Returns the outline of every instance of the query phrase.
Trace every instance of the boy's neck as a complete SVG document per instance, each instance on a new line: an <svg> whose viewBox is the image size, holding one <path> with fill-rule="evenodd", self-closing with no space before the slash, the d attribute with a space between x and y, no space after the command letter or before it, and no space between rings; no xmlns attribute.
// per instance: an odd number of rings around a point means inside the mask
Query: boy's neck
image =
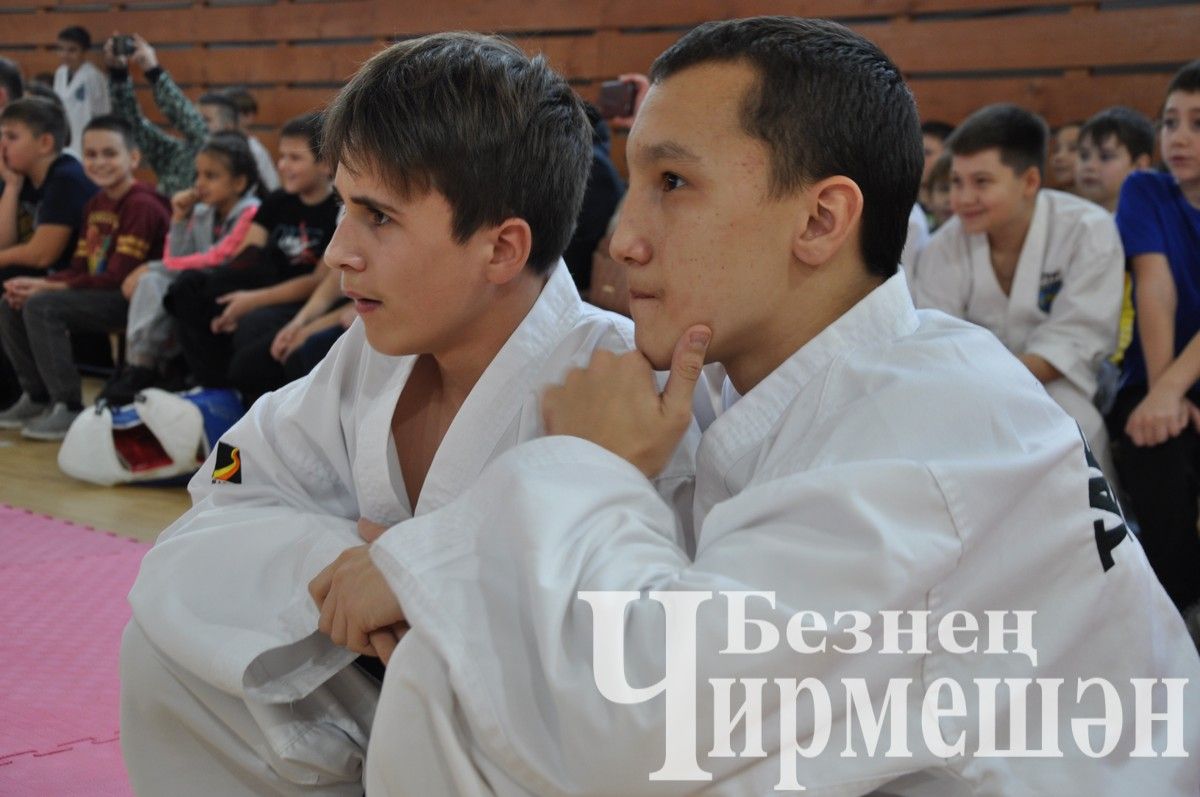
<svg viewBox="0 0 1200 797"><path fill-rule="evenodd" d="M40 188L44 182L53 163L57 160L61 153L54 152L38 160L33 166L30 172L27 176L34 188Z"/></svg>
<svg viewBox="0 0 1200 797"><path fill-rule="evenodd" d="M535 276L531 272L515 280L518 284L497 288L498 296L491 304L486 314L480 314L476 321L460 332L461 345L453 345L440 352L434 352L429 355L437 365L440 389L439 400L460 407L493 360L532 309L549 278Z"/></svg>
<svg viewBox="0 0 1200 797"><path fill-rule="evenodd" d="M307 206L314 206L318 205L331 195L333 187L331 181L323 181L305 190L300 192L298 196L301 202Z"/></svg>
<svg viewBox="0 0 1200 797"><path fill-rule="evenodd" d="M1036 194L1034 199L1027 203L1011 218L994 229L987 231L987 235L990 251L994 259L998 257L1015 259L1019 256L1029 229L1036 206Z"/></svg>
<svg viewBox="0 0 1200 797"><path fill-rule="evenodd" d="M126 195L133 187L136 181L133 175L128 175L125 179L119 183L111 187L104 189L105 196L114 201L118 201Z"/></svg>

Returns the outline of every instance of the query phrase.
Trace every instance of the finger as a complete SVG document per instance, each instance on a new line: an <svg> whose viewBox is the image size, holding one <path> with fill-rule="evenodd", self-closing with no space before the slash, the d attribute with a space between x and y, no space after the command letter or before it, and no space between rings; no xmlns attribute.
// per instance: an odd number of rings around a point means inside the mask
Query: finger
<svg viewBox="0 0 1200 797"><path fill-rule="evenodd" d="M336 612L336 600L332 599L328 597L320 604L320 612L318 624L318 630L323 633L332 638Z"/></svg>
<svg viewBox="0 0 1200 797"><path fill-rule="evenodd" d="M381 629L371 633L369 636L371 646L373 647L379 659L386 665L389 661L395 649L398 639L397 635L390 629Z"/></svg>
<svg viewBox="0 0 1200 797"><path fill-rule="evenodd" d="M333 563L324 569L315 577L311 580L308 588L309 592L315 603L319 608L323 605L332 585L332 575Z"/></svg>
<svg viewBox="0 0 1200 797"><path fill-rule="evenodd" d="M695 325L686 330L677 343L672 357L670 373L662 395L663 409L669 414L677 413L690 415L695 388L702 371L708 346L711 340L711 330L703 325Z"/></svg>
<svg viewBox="0 0 1200 797"><path fill-rule="evenodd" d="M224 305L230 303L235 297L235 293L230 292L217 297L215 301L220 305Z"/></svg>

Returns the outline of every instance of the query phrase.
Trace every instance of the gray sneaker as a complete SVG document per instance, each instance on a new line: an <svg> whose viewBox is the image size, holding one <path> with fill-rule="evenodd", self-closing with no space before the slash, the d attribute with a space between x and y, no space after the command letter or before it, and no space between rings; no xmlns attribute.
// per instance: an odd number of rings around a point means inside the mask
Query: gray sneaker
<svg viewBox="0 0 1200 797"><path fill-rule="evenodd" d="M12 406L0 413L0 429L10 429L17 430L22 428L27 422L36 418L43 414L47 408L47 403L33 401L27 393L22 393L19 399Z"/></svg>
<svg viewBox="0 0 1200 797"><path fill-rule="evenodd" d="M26 423L22 429L22 436L31 439L51 441L59 441L64 438L76 417L80 414L81 410L70 410L65 402L56 402L48 411L36 418Z"/></svg>

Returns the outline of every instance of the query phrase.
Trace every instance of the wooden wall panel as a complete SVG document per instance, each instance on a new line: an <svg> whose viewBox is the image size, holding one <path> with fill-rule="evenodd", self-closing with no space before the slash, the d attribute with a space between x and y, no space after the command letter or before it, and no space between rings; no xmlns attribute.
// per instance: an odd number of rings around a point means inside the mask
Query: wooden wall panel
<svg viewBox="0 0 1200 797"><path fill-rule="evenodd" d="M159 59L190 96L232 84L250 84L261 106L257 135L267 143L284 120L326 101L359 65L391 40L440 30L471 29L508 34L529 53L540 52L574 84L583 97L594 100L600 82L624 72L646 71L654 58L693 25L706 20L766 13L790 13L839 19L880 44L907 74L924 117L956 122L984 103L1006 100L1025 104L1056 125L1120 102L1154 114L1171 70L1200 54L1200 2L1182 2L1142 9L1108 8L1096 0L484 0L480 2L429 3L412 0L349 0L246 2L174 0L180 7L164 8L164 0L12 0L13 12L0 15L0 54L20 61L28 75L54 70L58 62L51 45L56 31L68 24L83 24L99 37L115 29L140 32L158 47ZM150 118L159 118L144 84L137 91ZM623 137L613 139L618 162L623 168Z"/></svg>

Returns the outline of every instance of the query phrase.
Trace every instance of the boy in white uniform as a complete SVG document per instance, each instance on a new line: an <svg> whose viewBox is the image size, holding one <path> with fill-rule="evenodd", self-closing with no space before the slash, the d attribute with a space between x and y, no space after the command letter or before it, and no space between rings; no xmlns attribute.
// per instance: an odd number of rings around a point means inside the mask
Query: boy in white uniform
<svg viewBox="0 0 1200 797"><path fill-rule="evenodd" d="M581 105L564 79L507 43L478 35L450 34L403 42L371 59L329 109L323 150L337 165L335 184L346 209L324 256L362 315L309 377L265 396L230 430L190 485L195 506L165 532L146 557L130 598L134 611L122 647L122 745L135 790L143 794L362 793L362 763L379 686L350 652L317 633L318 614L307 593L308 582L344 549L374 538L381 528L452 503L488 462L518 442L541 434L537 392L600 349L628 351L633 343L629 321L583 304L561 259L580 205L590 159L590 129ZM686 442L659 483L664 495L687 506L692 460ZM375 633L369 654L385 654L405 629L400 625ZM683 524L671 529L672 544L685 544Z"/></svg>
<svg viewBox="0 0 1200 797"><path fill-rule="evenodd" d="M630 186L612 252L627 264L639 354L598 356L542 399L549 437L520 445L488 467L459 503L385 531L371 546L347 551L312 584L324 631L351 643L403 619L413 627L390 659L368 755L368 794L765 794L778 787L824 795L1117 794L1194 795L1200 784L1194 757L1200 744L1199 661L1071 420L990 333L935 311L915 311L897 264L922 165L915 105L897 69L872 43L827 21L763 18L702 24L661 56L629 140ZM695 560L662 535L676 520L649 483L687 426L693 388L706 358L727 369L726 410L705 432L697 455ZM1170 713L1135 733L1136 678L1192 681L1155 686L1155 710ZM1127 708L1090 741L1074 720L1104 717L1110 699ZM671 378L661 396L651 381L652 368L671 365ZM882 734L869 732L863 710L881 718ZM1022 740L1049 757L1021 754Z"/></svg>
<svg viewBox="0 0 1200 797"><path fill-rule="evenodd" d="M1070 194L1041 187L1047 138L1045 123L1033 113L1008 103L983 107L962 123L946 141L952 155L951 202L956 216L940 228L918 258L913 294L918 307L939 309L989 329L1025 364L1053 398L1078 422L1107 475L1113 477L1107 431L1094 403L1100 366L1116 347L1124 280L1123 251L1113 218L1097 205Z"/></svg>

